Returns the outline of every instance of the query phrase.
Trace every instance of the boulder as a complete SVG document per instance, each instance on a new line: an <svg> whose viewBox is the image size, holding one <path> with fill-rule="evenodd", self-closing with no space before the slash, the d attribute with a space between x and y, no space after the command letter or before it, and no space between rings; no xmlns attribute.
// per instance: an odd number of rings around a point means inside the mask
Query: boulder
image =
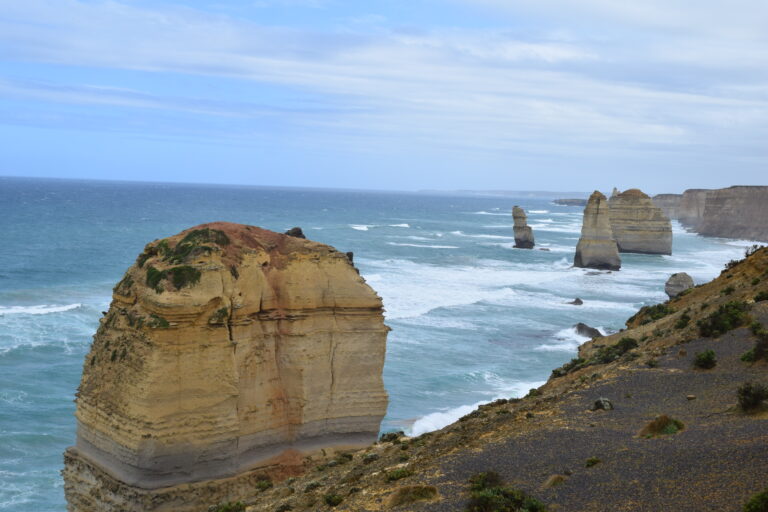
<svg viewBox="0 0 768 512"><path fill-rule="evenodd" d="M603 334L597 329L589 326L583 323L578 323L573 326L579 335L591 338L598 338L603 337Z"/></svg>
<svg viewBox="0 0 768 512"><path fill-rule="evenodd" d="M676 297L687 290L694 287L694 282L690 275L684 273L678 273L672 274L665 284L665 293L671 298Z"/></svg>
<svg viewBox="0 0 768 512"><path fill-rule="evenodd" d="M115 289L110 309L101 322L86 360L76 402L77 444L65 452L64 487L69 511L124 510L195 512L224 501L236 501L251 495L258 480L271 471L301 470L304 456L325 450L363 447L375 441L388 403L382 379L387 332L381 299L355 271L347 256L326 245L249 226L213 222L149 244Z"/></svg>
<svg viewBox="0 0 768 512"><path fill-rule="evenodd" d="M592 268L602 270L620 270L621 262L617 244L612 234L608 201L602 193L595 191L590 197L587 205L584 210L581 236L577 245L573 266L585 268Z"/></svg>
<svg viewBox="0 0 768 512"><path fill-rule="evenodd" d="M531 227L527 225L527 217L524 210L518 206L514 206L512 211L514 224L513 230L514 232L515 243L514 248L532 249L534 246L534 235Z"/></svg>
<svg viewBox="0 0 768 512"><path fill-rule="evenodd" d="M300 227L294 227L285 232L286 235L298 238L306 239L306 237Z"/></svg>
<svg viewBox="0 0 768 512"><path fill-rule="evenodd" d="M583 305L583 303L582 299L578 298L575 298L574 300L567 303L567 304L574 305L579 305L577 306Z"/></svg>
<svg viewBox="0 0 768 512"><path fill-rule="evenodd" d="M619 252L628 253L657 254L672 254L672 235L671 222L653 202L651 198L638 189L630 189L621 193L615 190L609 202L611 228L618 247Z"/></svg>
<svg viewBox="0 0 768 512"><path fill-rule="evenodd" d="M599 410L603 410L607 411L615 409L612 403L609 399L604 398L600 398L594 402L592 409L594 411Z"/></svg>

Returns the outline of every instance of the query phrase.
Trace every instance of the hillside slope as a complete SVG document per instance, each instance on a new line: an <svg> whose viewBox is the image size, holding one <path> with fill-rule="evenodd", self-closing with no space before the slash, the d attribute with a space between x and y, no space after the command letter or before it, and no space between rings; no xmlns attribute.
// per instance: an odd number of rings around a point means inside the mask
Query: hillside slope
<svg viewBox="0 0 768 512"><path fill-rule="evenodd" d="M643 309L627 321L627 330L583 344L579 358L555 371L548 382L522 399L504 400L486 405L442 430L411 439L392 434L364 451L329 456L328 460L307 460L307 474L257 491L247 504L248 511L327 510L352 511L408 510L441 511L483 510L618 511L740 511L749 497L768 487L768 409L763 405L744 411L739 405L736 389L747 382L768 384L768 364L763 356L756 361L742 361L744 353L758 354L768 342L768 249L759 249L741 262L732 262L717 279L663 304ZM599 399L608 399L613 410L592 410ZM507 484L539 501L500 488ZM470 508L470 479L474 477L476 491ZM486 473L485 491L476 474ZM226 510L246 509L234 504Z"/></svg>

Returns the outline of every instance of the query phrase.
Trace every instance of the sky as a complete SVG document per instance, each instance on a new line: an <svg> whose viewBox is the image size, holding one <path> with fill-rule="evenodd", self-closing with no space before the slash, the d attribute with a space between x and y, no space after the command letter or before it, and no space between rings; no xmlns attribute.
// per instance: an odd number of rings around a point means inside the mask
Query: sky
<svg viewBox="0 0 768 512"><path fill-rule="evenodd" d="M639 187L650 193L679 192L687 188L768 183L768 2L761 0L645 0L636 3L611 0L176 0L0 0L0 175L372 189L584 190Z"/></svg>

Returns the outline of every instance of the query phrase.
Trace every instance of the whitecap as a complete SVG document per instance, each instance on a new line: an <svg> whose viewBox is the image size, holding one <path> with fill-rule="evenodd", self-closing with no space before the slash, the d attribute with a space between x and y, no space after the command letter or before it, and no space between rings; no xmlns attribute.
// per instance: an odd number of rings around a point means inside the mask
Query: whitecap
<svg viewBox="0 0 768 512"><path fill-rule="evenodd" d="M483 211L479 211L477 212L469 212L469 214L480 215L484 215L503 216L511 216L511 214L507 213L502 213Z"/></svg>
<svg viewBox="0 0 768 512"><path fill-rule="evenodd" d="M581 344L592 339L589 337L580 335L577 331L575 327L570 327L557 332L554 337L555 337L556 342L539 345L533 350L548 352L575 352ZM604 329L598 328L601 334L605 335Z"/></svg>
<svg viewBox="0 0 768 512"><path fill-rule="evenodd" d="M401 223L403 224L390 224L389 227L408 228L410 228L410 225L406 223Z"/></svg>
<svg viewBox="0 0 768 512"><path fill-rule="evenodd" d="M545 214L550 213L549 210L529 210L528 213L535 214Z"/></svg>
<svg viewBox="0 0 768 512"><path fill-rule="evenodd" d="M72 304L60 306L48 305L22 306L12 306L8 307L0 306L0 316L15 315L41 315L64 312L79 308L83 305L79 303L75 304Z"/></svg>
<svg viewBox="0 0 768 512"><path fill-rule="evenodd" d="M367 231L374 225L360 225L350 224L349 227L355 230L363 231Z"/></svg>
<svg viewBox="0 0 768 512"><path fill-rule="evenodd" d="M457 249L460 248L456 246L444 245L439 245L419 244L401 243L391 242L387 242L388 245L398 246L415 247L423 248L446 249Z"/></svg>

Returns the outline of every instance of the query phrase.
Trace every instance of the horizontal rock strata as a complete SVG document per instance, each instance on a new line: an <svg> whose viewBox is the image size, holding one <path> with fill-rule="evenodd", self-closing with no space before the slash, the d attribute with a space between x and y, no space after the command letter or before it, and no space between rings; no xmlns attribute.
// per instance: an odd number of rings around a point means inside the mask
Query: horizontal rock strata
<svg viewBox="0 0 768 512"><path fill-rule="evenodd" d="M768 241L768 186L735 186L727 188L709 191L706 196L703 214L696 227L696 231L701 235L751 240Z"/></svg>
<svg viewBox="0 0 768 512"><path fill-rule="evenodd" d="M695 230L703 217L707 194L710 191L706 189L688 189L683 193L678 210L678 220L684 227Z"/></svg>
<svg viewBox="0 0 768 512"><path fill-rule="evenodd" d="M621 263L617 244L613 236L608 201L602 193L595 191L590 197L584 212L581 236L577 245L573 266L606 270L619 270Z"/></svg>
<svg viewBox="0 0 768 512"><path fill-rule="evenodd" d="M288 455L307 453L325 448L364 446L376 438L387 403L382 377L387 332L381 300L357 273L347 256L326 245L249 226L213 222L149 244L114 290L112 305L102 321L86 360L77 400L77 444L66 453L65 490L71 511L110 510L85 504L106 492L102 487L110 479L144 496L153 496L153 489L164 488L164 495L173 495L174 508L136 506L136 510L182 510L196 505L195 483L237 478ZM189 490L168 493L170 487L180 485ZM84 473L72 469L78 465L89 470Z"/></svg>
<svg viewBox="0 0 768 512"><path fill-rule="evenodd" d="M679 209L682 198L682 194L658 194L652 197L653 204L661 209L665 216L670 219L677 219L679 215Z"/></svg>
<svg viewBox="0 0 768 512"><path fill-rule="evenodd" d="M531 227L527 225L527 217L524 210L518 206L513 206L513 218L514 224L513 228L516 248L531 249L535 246L533 232Z"/></svg>
<svg viewBox="0 0 768 512"><path fill-rule="evenodd" d="M611 226L618 248L619 252L630 253L655 254L672 254L672 233L670 221L648 196L638 189L630 189L620 193L616 190L609 201Z"/></svg>

